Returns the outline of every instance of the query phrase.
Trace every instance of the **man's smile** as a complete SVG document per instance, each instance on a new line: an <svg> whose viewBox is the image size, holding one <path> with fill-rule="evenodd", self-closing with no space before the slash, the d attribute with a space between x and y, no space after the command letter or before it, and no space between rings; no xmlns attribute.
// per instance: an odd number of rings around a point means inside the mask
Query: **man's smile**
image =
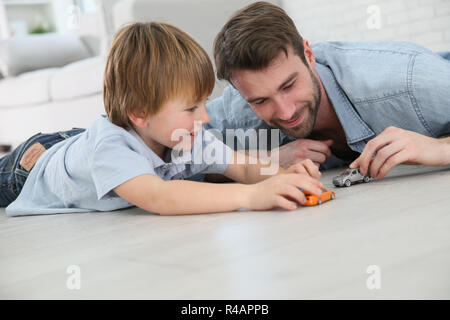
<svg viewBox="0 0 450 320"><path fill-rule="evenodd" d="M300 114L293 119L289 121L283 121L282 124L287 127L294 127L298 125L303 119L305 115L305 112L307 108L304 107L301 111Z"/></svg>

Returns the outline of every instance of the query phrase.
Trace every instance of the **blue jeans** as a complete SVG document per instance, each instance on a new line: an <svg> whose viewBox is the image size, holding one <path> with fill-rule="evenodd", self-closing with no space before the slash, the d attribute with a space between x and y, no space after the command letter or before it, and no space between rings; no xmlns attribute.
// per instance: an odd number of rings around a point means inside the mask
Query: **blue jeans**
<svg viewBox="0 0 450 320"><path fill-rule="evenodd" d="M27 170L20 165L20 161L23 155L34 143L38 142L43 145L45 149L48 149L59 142L85 131L85 129L75 128L71 130L48 134L38 133L20 145L11 153L5 156L0 159L0 207L6 207L17 198L24 185L29 173Z"/></svg>

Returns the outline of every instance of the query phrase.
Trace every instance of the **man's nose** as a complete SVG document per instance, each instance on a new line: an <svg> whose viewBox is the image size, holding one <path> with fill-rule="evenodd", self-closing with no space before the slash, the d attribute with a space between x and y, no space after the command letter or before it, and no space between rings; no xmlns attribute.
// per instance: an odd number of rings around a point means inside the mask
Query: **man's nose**
<svg viewBox="0 0 450 320"><path fill-rule="evenodd" d="M282 97L278 97L278 98L273 99L273 107L275 111L275 117L281 120L287 121L291 119L295 112L295 106L294 104L289 102L286 98Z"/></svg>

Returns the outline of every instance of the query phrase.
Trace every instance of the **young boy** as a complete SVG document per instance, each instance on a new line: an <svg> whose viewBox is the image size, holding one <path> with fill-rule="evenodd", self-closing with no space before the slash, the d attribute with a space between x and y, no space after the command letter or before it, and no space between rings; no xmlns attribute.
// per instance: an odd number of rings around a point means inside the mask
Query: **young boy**
<svg viewBox="0 0 450 320"><path fill-rule="evenodd" d="M107 116L102 116L86 131L76 129L51 135L36 135L0 161L0 205L8 205L5 212L11 216L41 214L115 210L135 205L148 211L166 215L220 212L240 209L263 210L278 206L287 209L294 209L306 200L299 188L321 194L320 172L311 161L302 162L270 178L260 174L262 164L236 164L237 154L211 134L196 127L194 121L207 123L209 119L205 106L206 99L212 91L215 79L212 65L205 51L188 35L174 26L160 23L137 23L125 27L116 34L108 56L104 77L104 102ZM221 173L240 184L215 184L182 180L198 173ZM223 155L221 161L193 161L199 149L212 148Z"/></svg>

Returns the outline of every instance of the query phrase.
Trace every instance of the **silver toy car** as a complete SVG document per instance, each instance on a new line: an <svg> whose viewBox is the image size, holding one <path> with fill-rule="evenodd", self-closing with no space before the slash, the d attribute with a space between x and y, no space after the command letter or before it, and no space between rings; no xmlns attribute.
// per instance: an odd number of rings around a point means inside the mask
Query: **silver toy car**
<svg viewBox="0 0 450 320"><path fill-rule="evenodd" d="M362 175L359 168L355 169L348 169L346 170L338 176L334 177L333 180L333 184L336 186L340 187L344 186L348 187L355 183L360 182L369 182L371 178L370 177L369 175Z"/></svg>

